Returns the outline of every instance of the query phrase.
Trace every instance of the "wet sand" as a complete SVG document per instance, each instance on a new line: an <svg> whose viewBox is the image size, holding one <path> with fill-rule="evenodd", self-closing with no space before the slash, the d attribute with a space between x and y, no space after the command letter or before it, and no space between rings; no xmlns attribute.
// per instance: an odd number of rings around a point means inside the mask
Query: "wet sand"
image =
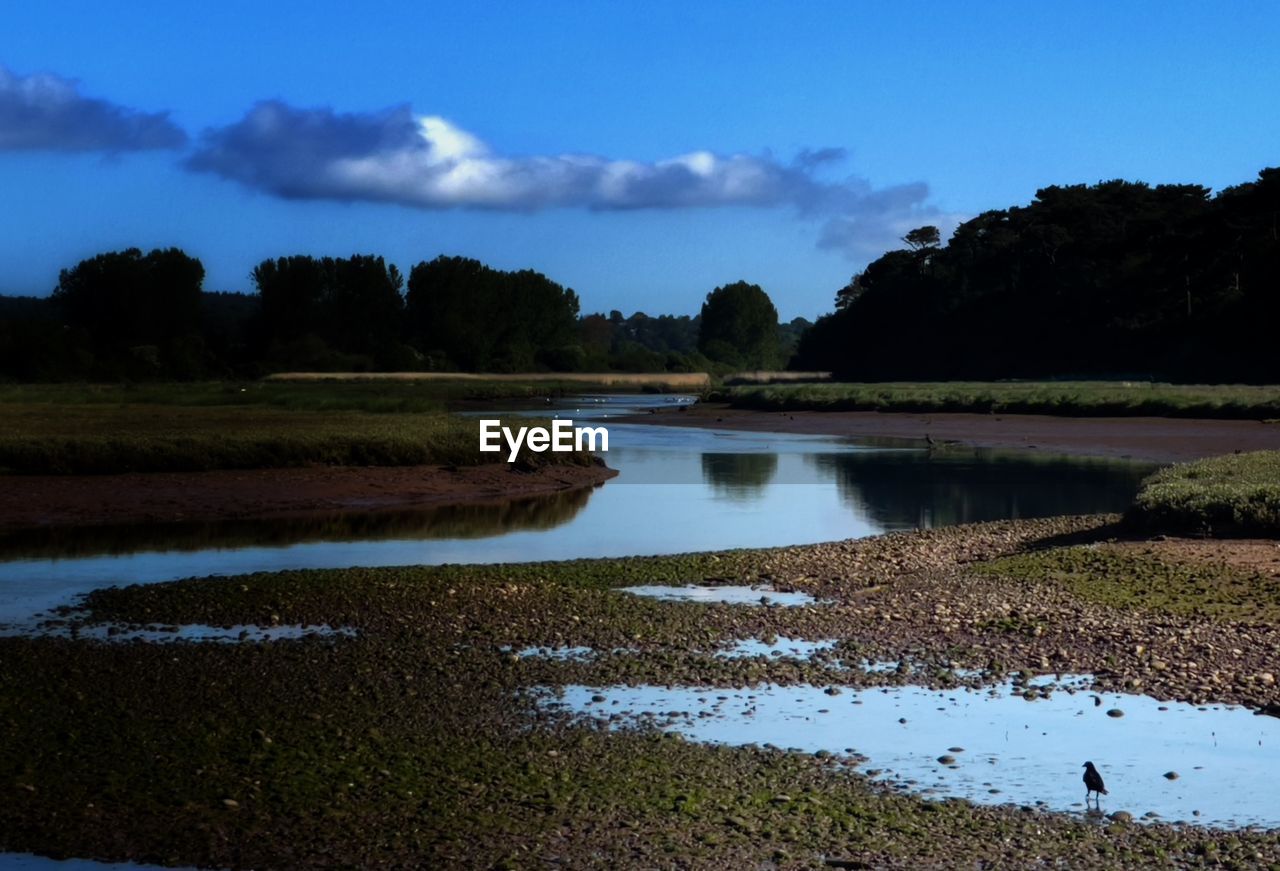
<svg viewBox="0 0 1280 871"><path fill-rule="evenodd" d="M605 466L550 465L522 471L503 462L469 467L427 466L399 467L320 467L216 471L193 473L144 473L92 476L3 476L3 498L0 502L0 529L9 530L106 524L157 523L298 517L321 513L497 502L597 485L618 474Z"/></svg>
<svg viewBox="0 0 1280 871"><path fill-rule="evenodd" d="M967 447L1032 449L1058 454L1126 458L1164 463L1181 462L1239 451L1280 450L1280 424L1268 424L1257 421L1188 419L1147 417L1065 417L1038 415L930 414L863 412L769 412L733 409L724 404L707 404L618 419L622 422L865 438L933 439L936 443L951 442Z"/></svg>

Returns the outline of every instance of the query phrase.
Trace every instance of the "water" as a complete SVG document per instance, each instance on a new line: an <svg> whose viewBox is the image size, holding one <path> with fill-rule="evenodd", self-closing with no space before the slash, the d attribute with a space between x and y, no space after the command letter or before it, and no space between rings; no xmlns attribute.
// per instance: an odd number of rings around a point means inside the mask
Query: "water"
<svg viewBox="0 0 1280 871"><path fill-rule="evenodd" d="M251 643L326 637L355 637L359 633L351 627L334 628L328 625L281 625L261 626L246 624L215 626L204 624L148 624L142 627L99 623L80 625L79 621L56 620L47 622L24 622L0 626L0 637L37 635L51 637L68 637L114 643L141 641L152 643L188 642L193 643Z"/></svg>
<svg viewBox="0 0 1280 871"><path fill-rule="evenodd" d="M766 744L799 751L857 755L861 770L928 797L959 797L982 804L1027 804L1058 811L1084 811L1083 761L1096 763L1110 792L1100 800L1104 813L1126 810L1135 817L1229 827L1280 827L1280 785L1274 775L1280 762L1280 720L1230 706L1198 707L1134 695L1106 694L1098 707L1090 693L1058 691L1031 702L1007 684L993 690L929 690L918 686L828 693L822 687L764 685L744 690L713 687L673 688L647 686L566 687L559 699L548 693L543 702L560 701L573 711L601 718L623 713L623 724L648 722L695 740L739 745ZM1124 717L1108 717L1111 708L1122 709Z"/></svg>
<svg viewBox="0 0 1280 871"><path fill-rule="evenodd" d="M928 450L922 445L899 442L854 442L836 438L610 423L616 415L687 401L687 396L582 397L517 413L561 416L604 423L611 433L607 462L621 474L599 488L491 506L345 514L291 521L128 527L9 535L1 538L0 623L20 620L102 586L285 569L456 563L486 563L671 553L715 549L813 543L947 523L1121 510L1151 466L1123 461L1069 459L984 450Z"/></svg>
<svg viewBox="0 0 1280 871"><path fill-rule="evenodd" d="M714 603L792 607L817 604L817 600L808 594L800 592L782 592L768 586L759 585L753 586L723 585L709 586L691 584L682 586L654 585L645 585L617 588L620 592L663 600Z"/></svg>
<svg viewBox="0 0 1280 871"><path fill-rule="evenodd" d="M717 655L727 658L748 658L760 656L805 660L813 658L815 653L833 650L837 644L837 639L828 639L813 641L780 636L771 641L752 638L739 640L726 650L720 651Z"/></svg>
<svg viewBox="0 0 1280 871"><path fill-rule="evenodd" d="M73 859L59 860L27 853L0 853L0 867L8 871L197 871L192 867L186 866L179 868L129 862L118 863L81 859Z"/></svg>

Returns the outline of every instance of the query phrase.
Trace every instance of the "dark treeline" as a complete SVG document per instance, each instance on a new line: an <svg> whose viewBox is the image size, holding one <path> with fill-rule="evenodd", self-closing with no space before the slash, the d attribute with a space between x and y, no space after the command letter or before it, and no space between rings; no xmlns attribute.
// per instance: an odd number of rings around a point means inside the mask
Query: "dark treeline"
<svg viewBox="0 0 1280 871"><path fill-rule="evenodd" d="M1030 205L987 212L961 225L944 247L935 228L923 227L903 237L909 248L884 254L838 292L835 312L824 317L803 337L795 366L829 370L850 380L1031 378L1060 376L1147 377L1187 381L1276 382L1280 377L1276 338L1280 311L1280 169L1266 169L1256 181L1225 189L1214 196L1201 185L1150 185L1120 181L1041 189Z"/></svg>
<svg viewBox="0 0 1280 871"><path fill-rule="evenodd" d="M578 294L531 270L500 271L468 258L442 257L416 264L405 279L397 267L372 254L341 258L294 256L263 261L251 271L256 294L204 292L202 263L181 250L127 251L100 254L63 271L50 298L0 297L0 377L18 380L123 379L189 379L255 376L273 371L464 371L473 372L576 371L722 371L785 366L808 322L799 319L780 327L775 309L761 288L741 282L712 290L699 316L649 316L641 312L580 315Z"/></svg>

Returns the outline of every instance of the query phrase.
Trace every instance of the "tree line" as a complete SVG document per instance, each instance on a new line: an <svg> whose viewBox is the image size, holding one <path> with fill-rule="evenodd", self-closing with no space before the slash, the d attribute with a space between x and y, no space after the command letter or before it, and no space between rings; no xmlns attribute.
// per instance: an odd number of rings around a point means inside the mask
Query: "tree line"
<svg viewBox="0 0 1280 871"><path fill-rule="evenodd" d="M1079 377L1130 377L1190 381L1275 383L1280 377L1276 338L1280 317L1280 168L1263 169L1256 180L1212 193L1198 184L1156 185L1119 181L1040 189L1029 205L986 212L960 225L945 246L936 227L920 227L904 237L907 247L884 254L837 292L834 312L823 317L803 336L795 362L799 368L828 369L845 379L865 381Z"/></svg>
<svg viewBox="0 0 1280 871"><path fill-rule="evenodd" d="M257 293L204 292L202 262L177 248L144 252L137 248L100 254L63 270L50 298L0 297L0 376L15 380L122 379L188 379L255 376L274 371L462 371L473 372L576 371L725 371L742 368L778 368L786 364L809 322L799 319L781 326L772 302L759 286L739 282L711 290L698 316L598 314L581 315L578 294L533 270L500 271L473 259L441 256L412 266L407 277L380 256L357 254L347 258L292 256L261 261L250 273Z"/></svg>

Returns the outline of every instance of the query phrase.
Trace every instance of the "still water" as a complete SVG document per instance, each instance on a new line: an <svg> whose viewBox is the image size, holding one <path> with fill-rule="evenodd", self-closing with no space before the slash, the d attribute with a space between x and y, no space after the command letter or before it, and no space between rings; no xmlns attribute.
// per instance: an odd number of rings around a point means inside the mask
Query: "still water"
<svg viewBox="0 0 1280 871"><path fill-rule="evenodd" d="M1090 692L1058 691L1030 702L1008 683L986 689L933 690L914 686L858 690L831 696L820 686L759 685L731 691L721 687L573 686L545 693L544 700L602 720L613 728L645 722L699 741L739 745L752 744L859 757L863 772L922 795L958 797L981 804L1027 804L1058 811L1084 811L1081 761L1093 759L1104 773L1110 795L1100 800L1105 813L1123 809L1135 817L1227 827L1280 827L1280 806L1275 803L1274 771L1280 755L1280 720L1233 706L1198 707L1134 694L1109 693L1099 706ZM1058 686L1090 682L1064 676ZM1030 683L1034 685L1056 682L1048 675ZM1124 711L1122 719L1107 715L1115 708Z"/></svg>
<svg viewBox="0 0 1280 871"><path fill-rule="evenodd" d="M611 422L617 415L690 402L690 398L662 396L575 397L556 405L518 412L596 421L610 428L608 463L620 475L595 489L495 505L436 508L418 511L360 512L289 521L104 528L0 537L0 622L16 622L103 585L165 581L185 577L302 568L523 561L652 554L821 542L898 530L984 520L1122 510L1152 465L949 447L930 449L921 443L852 441L840 438L742 432Z"/></svg>

